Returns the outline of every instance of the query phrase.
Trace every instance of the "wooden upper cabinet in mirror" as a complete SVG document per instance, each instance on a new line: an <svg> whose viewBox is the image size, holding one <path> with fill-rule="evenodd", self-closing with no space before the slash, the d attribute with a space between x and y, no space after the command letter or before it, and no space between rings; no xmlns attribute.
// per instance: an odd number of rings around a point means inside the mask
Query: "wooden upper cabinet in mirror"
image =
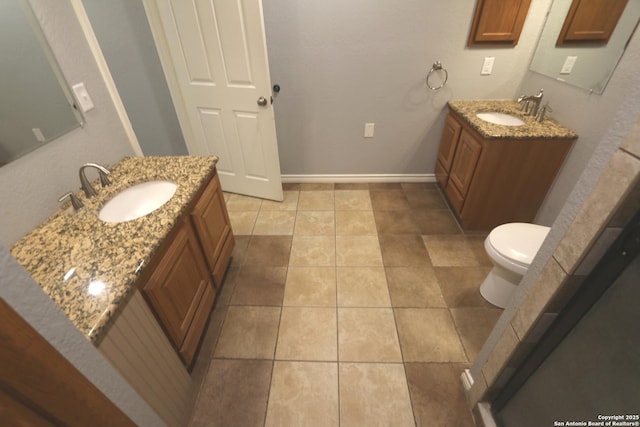
<svg viewBox="0 0 640 427"><path fill-rule="evenodd" d="M559 35L556 45L559 46L571 44L607 44L629 0L573 0L570 8Z"/></svg>
<svg viewBox="0 0 640 427"><path fill-rule="evenodd" d="M515 46L518 42L520 34L526 18L531 0L478 0L476 7L468 42L468 46Z"/></svg>

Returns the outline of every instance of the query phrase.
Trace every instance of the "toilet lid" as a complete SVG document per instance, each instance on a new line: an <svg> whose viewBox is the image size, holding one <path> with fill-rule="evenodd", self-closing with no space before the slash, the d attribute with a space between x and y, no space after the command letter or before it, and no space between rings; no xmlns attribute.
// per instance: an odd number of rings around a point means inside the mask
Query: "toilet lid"
<svg viewBox="0 0 640 427"><path fill-rule="evenodd" d="M502 255L512 261L526 265L530 265L551 228L527 223L507 223L499 226L493 229L489 235L489 240L492 246Z"/></svg>

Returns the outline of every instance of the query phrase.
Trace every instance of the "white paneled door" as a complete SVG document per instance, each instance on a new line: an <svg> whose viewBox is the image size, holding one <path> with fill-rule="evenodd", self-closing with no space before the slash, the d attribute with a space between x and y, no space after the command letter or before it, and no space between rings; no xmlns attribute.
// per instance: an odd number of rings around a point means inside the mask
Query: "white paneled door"
<svg viewBox="0 0 640 427"><path fill-rule="evenodd" d="M223 191L282 201L282 189L273 108L270 101L271 89L261 0L145 0L145 6L190 154L197 155L217 155L220 159L217 167Z"/></svg>

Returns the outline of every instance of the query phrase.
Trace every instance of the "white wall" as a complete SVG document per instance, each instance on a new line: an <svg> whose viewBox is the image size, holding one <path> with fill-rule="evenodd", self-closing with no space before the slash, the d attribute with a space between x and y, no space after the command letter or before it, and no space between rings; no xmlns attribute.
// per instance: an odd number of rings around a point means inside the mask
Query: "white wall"
<svg viewBox="0 0 640 427"><path fill-rule="evenodd" d="M511 48L465 48L475 4L475 0L439 1L409 0L348 1L332 0L317 2L303 2L292 0L270 0L264 2L266 31L272 82L281 84L282 90L275 103L275 110L282 174L320 174L433 173L447 103L449 99L514 98L526 71L548 8L547 0L533 0L518 46ZM430 92L424 84L426 73L436 60L440 60L450 73L447 86L439 92ZM492 76L479 76L484 56L496 57ZM363 139L364 122L375 122L375 138Z"/></svg>
<svg viewBox="0 0 640 427"><path fill-rule="evenodd" d="M534 72L529 71L525 75L519 92L532 93L541 87L545 89L545 98L553 108L551 116L577 132L579 137L537 215L536 222L545 225L551 225L558 215L588 163L602 142L606 132L619 121L621 115L636 115L640 113L640 100L628 97L631 89L638 83L638 64L640 64L640 32L636 31L602 95L592 94L586 90L575 87ZM622 102L627 98L627 104L621 109Z"/></svg>
<svg viewBox="0 0 640 427"><path fill-rule="evenodd" d="M95 105L95 109L85 114L85 124L83 128L78 128L0 169L0 242L8 247L52 214L59 206L57 200L62 194L79 188L78 169L85 162L96 162L107 165L114 164L123 157L134 154L80 26L69 0L52 2L45 0L30 0L31 5L63 73L70 86L83 81Z"/></svg>

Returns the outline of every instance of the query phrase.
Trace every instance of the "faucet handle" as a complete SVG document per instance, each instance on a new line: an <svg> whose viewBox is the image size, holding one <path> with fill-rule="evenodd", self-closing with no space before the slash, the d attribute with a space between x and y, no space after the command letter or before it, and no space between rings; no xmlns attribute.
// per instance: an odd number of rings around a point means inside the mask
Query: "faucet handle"
<svg viewBox="0 0 640 427"><path fill-rule="evenodd" d="M81 200L78 199L73 192L70 191L62 196L58 199L58 202L62 202L67 200L68 199L70 200L73 207L77 212L79 210L85 207Z"/></svg>
<svg viewBox="0 0 640 427"><path fill-rule="evenodd" d="M546 111L547 112L551 112L553 111L549 105L548 101L545 105L540 108L536 117L536 121L540 123L544 120Z"/></svg>

